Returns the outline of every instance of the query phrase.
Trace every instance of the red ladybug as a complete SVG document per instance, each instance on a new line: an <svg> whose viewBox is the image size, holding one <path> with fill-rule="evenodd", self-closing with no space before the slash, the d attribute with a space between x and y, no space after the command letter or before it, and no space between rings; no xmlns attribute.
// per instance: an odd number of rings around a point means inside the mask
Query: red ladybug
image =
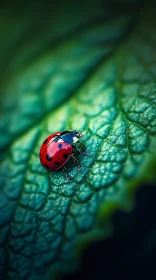
<svg viewBox="0 0 156 280"><path fill-rule="evenodd" d="M67 130L62 132L57 132L51 135L45 140L41 146L40 151L40 161L42 165L46 170L51 171L55 171L61 168L61 167L65 167L63 169L65 172L66 168L65 164L70 159L68 158L72 157L75 164L76 163L77 164L79 169L80 169L80 165L79 165L78 161L73 154L73 149L77 150L80 154L85 152L80 150L74 145L75 142L80 143L81 147L82 145L85 151L86 147L85 146L82 142L78 141L81 136L82 138L82 134L77 131ZM85 155L89 155L87 154L85 153Z"/></svg>

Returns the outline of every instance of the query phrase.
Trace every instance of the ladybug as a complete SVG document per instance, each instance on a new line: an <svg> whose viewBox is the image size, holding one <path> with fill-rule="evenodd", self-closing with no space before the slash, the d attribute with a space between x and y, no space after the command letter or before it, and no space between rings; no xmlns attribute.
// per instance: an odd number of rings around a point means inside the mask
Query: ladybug
<svg viewBox="0 0 156 280"><path fill-rule="evenodd" d="M66 171L66 175L67 179L68 177L66 170L66 164L70 157L71 158L72 158L75 164L77 164L79 170L80 166L76 157L75 157L73 153L73 149L80 153L79 154L89 155L90 154L85 153L86 148L84 144L83 143L79 141L79 138L83 136L80 132L71 130L66 130L62 132L57 132L49 136L48 137L42 144L40 150L40 155L39 153L41 163L44 168L49 171L56 171L63 167L63 171ZM79 150L74 144L79 143L83 149L84 150Z"/></svg>

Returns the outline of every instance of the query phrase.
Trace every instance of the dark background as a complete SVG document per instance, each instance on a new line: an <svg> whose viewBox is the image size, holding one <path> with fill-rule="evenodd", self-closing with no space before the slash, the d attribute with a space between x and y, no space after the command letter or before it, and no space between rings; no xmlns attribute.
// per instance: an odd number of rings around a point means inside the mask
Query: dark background
<svg viewBox="0 0 156 280"><path fill-rule="evenodd" d="M98 241L93 244L84 252L81 265L78 271L72 274L62 276L61 280L74 280L84 279L88 280L105 279L118 279L123 280L147 279L156 279L156 190L154 182L148 184L144 184L139 190L136 195L136 203L135 208L130 214L122 211L116 211L113 216L113 224L115 230L113 236L103 241Z"/></svg>

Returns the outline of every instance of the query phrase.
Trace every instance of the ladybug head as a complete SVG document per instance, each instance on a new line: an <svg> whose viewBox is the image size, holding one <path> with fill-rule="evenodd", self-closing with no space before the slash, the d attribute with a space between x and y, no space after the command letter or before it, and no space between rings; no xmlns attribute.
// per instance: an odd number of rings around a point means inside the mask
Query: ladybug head
<svg viewBox="0 0 156 280"><path fill-rule="evenodd" d="M81 133L82 132L74 131L74 137L75 137L79 138L83 136Z"/></svg>
<svg viewBox="0 0 156 280"><path fill-rule="evenodd" d="M73 136L72 135L73 141L72 139L73 143L77 142L80 137L82 137L82 136L81 132L77 131L74 131L72 132Z"/></svg>

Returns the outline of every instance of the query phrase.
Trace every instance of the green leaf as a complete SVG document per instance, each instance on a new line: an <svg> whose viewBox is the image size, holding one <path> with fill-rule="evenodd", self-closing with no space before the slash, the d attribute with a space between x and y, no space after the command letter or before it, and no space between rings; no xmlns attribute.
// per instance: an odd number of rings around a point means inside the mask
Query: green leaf
<svg viewBox="0 0 156 280"><path fill-rule="evenodd" d="M154 18L151 10L145 10L139 19L137 12L127 13L114 13L108 8L103 8L100 3L93 3L88 10L88 2L83 8L81 2L72 8L69 4L55 8L53 15L58 12L58 17L51 17L50 6L46 7L40 2L39 6L43 13L43 22L34 11L35 7L29 2L18 18L15 9L10 15L10 8L4 6L1 12L3 16L3 28L0 32L2 41L0 61L2 77L1 90L2 96L0 129L1 133L0 142L1 152L0 195L0 272L2 276L11 279L51 279L52 273L75 269L78 264L77 254L89 241L106 236L111 231L110 224L106 224L107 218L115 207L128 208L133 204L129 196L133 186L133 193L136 186L136 182L152 172L152 165L155 155L156 111L155 107L156 99L156 77L155 34ZM40 146L44 139L51 133L66 129L84 129L85 136L83 140L91 157L78 157L82 168L80 172L70 164L69 173L72 179L68 181L62 171L52 173L46 172L40 164L38 155ZM11 37L10 26L13 26Z"/></svg>

